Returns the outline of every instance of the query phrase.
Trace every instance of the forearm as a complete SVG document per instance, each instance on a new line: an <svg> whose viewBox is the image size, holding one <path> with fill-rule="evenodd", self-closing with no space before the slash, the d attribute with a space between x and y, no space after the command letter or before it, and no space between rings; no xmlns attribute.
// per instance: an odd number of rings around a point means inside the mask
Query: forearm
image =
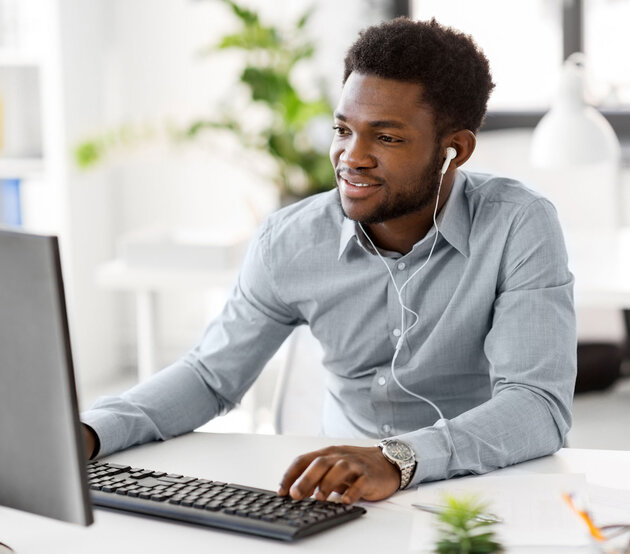
<svg viewBox="0 0 630 554"><path fill-rule="evenodd" d="M88 411L82 413L81 420L95 431L100 443L100 449L97 454L101 456L139 444L157 440L164 440L191 431L224 410L229 408L204 382L194 370L184 362L181 361L155 375L152 379L140 384L118 397L103 397Z"/></svg>
<svg viewBox="0 0 630 554"><path fill-rule="evenodd" d="M451 420L441 420L433 426L403 435L398 437L410 444L415 451L418 463L411 485L416 485L422 482L445 479L464 474L480 474L530 459L551 454L562 447L571 422L569 407L557 400L524 387L513 386L504 390L486 403Z"/></svg>

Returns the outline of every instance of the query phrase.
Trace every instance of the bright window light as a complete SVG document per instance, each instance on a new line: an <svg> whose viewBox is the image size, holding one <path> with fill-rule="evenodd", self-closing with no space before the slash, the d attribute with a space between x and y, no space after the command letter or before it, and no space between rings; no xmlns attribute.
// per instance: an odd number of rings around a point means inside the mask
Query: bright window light
<svg viewBox="0 0 630 554"><path fill-rule="evenodd" d="M412 18L424 20L434 17L441 23L455 28L473 36L488 58L496 87L492 94L489 105L489 110L547 110L554 92L562 62L562 1L530 0L519 2L509 2L498 0L413 0L411 4Z"/></svg>
<svg viewBox="0 0 630 554"><path fill-rule="evenodd" d="M630 34L627 29L630 21L630 0L584 0L584 48L587 55L588 67L591 79L591 89L600 105L607 108L621 108L630 106L630 59L627 55L630 51Z"/></svg>

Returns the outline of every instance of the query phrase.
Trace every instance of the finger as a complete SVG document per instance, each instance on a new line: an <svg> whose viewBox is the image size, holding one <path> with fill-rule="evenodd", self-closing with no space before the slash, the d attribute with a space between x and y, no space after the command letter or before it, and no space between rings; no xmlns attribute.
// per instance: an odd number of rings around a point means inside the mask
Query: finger
<svg viewBox="0 0 630 554"><path fill-rule="evenodd" d="M339 458L332 466L327 473L323 476L318 485L318 490L315 497L319 500L325 500L333 492L337 492L343 494L348 487L353 484L361 474L361 470L359 466L345 458Z"/></svg>
<svg viewBox="0 0 630 554"><path fill-rule="evenodd" d="M342 496L341 501L346 504L351 504L369 495L367 494L367 490L369 487L369 479L366 475L361 475L347 488Z"/></svg>
<svg viewBox="0 0 630 554"><path fill-rule="evenodd" d="M321 454L321 451L315 451L297 457L285 472L281 480L278 491L278 494L285 497L289 492L293 484L303 473L315 458Z"/></svg>
<svg viewBox="0 0 630 554"><path fill-rule="evenodd" d="M299 500L311 496L319 486L322 480L334 465L337 459L335 456L317 456L311 463L297 480L293 484L290 489L290 494L293 499Z"/></svg>

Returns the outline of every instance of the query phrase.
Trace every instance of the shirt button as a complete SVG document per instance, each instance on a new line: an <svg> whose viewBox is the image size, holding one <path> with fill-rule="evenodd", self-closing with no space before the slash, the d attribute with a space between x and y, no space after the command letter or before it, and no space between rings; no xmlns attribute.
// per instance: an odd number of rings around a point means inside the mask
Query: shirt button
<svg viewBox="0 0 630 554"><path fill-rule="evenodd" d="M400 337L401 335L401 330L397 328L393 330L393 335L396 337Z"/></svg>
<svg viewBox="0 0 630 554"><path fill-rule="evenodd" d="M383 432L386 433L390 433L391 431L391 426L388 424L384 424L382 427Z"/></svg>
<svg viewBox="0 0 630 554"><path fill-rule="evenodd" d="M404 262L399 262L397 265L398 270L404 270L406 266L406 264Z"/></svg>
<svg viewBox="0 0 630 554"><path fill-rule="evenodd" d="M387 381L385 377L383 376L382 376L378 378L377 382L379 385L383 386L385 385Z"/></svg>

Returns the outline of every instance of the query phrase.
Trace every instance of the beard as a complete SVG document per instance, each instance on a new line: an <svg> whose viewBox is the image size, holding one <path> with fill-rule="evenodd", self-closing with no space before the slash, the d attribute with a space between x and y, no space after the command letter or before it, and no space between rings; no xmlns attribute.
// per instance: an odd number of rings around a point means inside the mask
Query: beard
<svg viewBox="0 0 630 554"><path fill-rule="evenodd" d="M384 201L371 213L355 220L364 225L376 224L411 214L419 211L431 204L435 203L440 183L440 172L443 162L439 145L437 145L430 163L420 176L403 189L393 193L388 193ZM342 205L339 188L336 188L344 216L349 217Z"/></svg>

